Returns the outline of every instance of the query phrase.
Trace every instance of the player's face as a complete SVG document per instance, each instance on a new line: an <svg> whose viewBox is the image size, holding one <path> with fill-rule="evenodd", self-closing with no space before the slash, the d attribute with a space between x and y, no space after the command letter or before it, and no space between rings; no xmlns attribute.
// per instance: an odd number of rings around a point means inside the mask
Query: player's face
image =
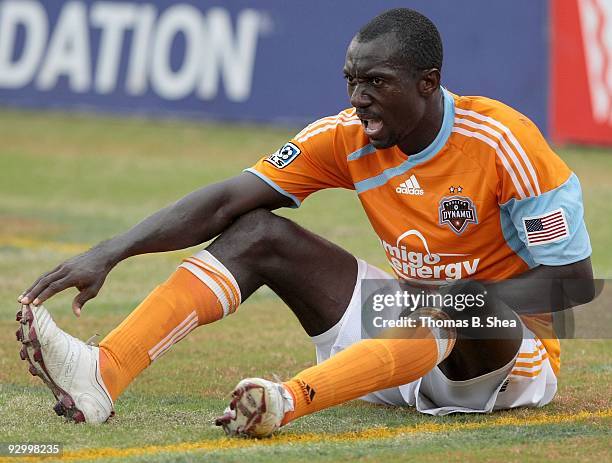
<svg viewBox="0 0 612 463"><path fill-rule="evenodd" d="M420 130L428 106L428 99L423 95L421 73L417 73L399 59L398 46L394 34L386 34L368 42L360 42L354 38L349 46L346 57L344 72L351 104L356 108L357 114L362 122L364 131L373 145L380 149L398 145L407 155L415 145L415 137L421 138Z"/></svg>

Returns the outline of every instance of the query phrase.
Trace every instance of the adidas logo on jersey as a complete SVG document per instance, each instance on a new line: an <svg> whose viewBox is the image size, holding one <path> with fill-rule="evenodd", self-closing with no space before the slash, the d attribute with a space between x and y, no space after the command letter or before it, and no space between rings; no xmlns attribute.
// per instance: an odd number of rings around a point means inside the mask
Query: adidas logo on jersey
<svg viewBox="0 0 612 463"><path fill-rule="evenodd" d="M420 186L414 174L410 176L410 178L403 182L396 188L396 192L400 194L411 195L424 195L424 190Z"/></svg>

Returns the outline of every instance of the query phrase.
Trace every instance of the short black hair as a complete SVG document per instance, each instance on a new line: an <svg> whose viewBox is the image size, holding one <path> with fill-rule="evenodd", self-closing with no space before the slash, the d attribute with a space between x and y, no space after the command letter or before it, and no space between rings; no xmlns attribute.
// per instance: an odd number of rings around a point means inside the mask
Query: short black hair
<svg viewBox="0 0 612 463"><path fill-rule="evenodd" d="M357 33L356 38L359 42L368 42L390 32L394 33L398 41L401 55L400 59L410 65L414 71L424 70L433 68L442 69L443 49L440 35L436 27L430 19L415 10L404 8L395 8L387 11L375 17Z"/></svg>

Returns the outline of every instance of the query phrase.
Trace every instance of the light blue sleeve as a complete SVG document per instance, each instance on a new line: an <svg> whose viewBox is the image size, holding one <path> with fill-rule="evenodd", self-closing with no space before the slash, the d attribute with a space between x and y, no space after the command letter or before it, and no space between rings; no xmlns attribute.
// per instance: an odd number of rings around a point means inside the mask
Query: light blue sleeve
<svg viewBox="0 0 612 463"><path fill-rule="evenodd" d="M530 197L520 200L513 199L500 206L500 211L502 227L506 240L515 252L527 262L530 267L538 265L549 265L554 266L565 265L580 261L590 256L592 251L590 241L583 217L584 211L581 188L577 177L573 172L566 182L554 189L535 197ZM567 231L561 236L553 240L539 243L527 234L526 220L547 215L560 209Z"/></svg>
<svg viewBox="0 0 612 463"><path fill-rule="evenodd" d="M289 193L283 189L265 175L255 169L251 168L243 169L243 172L247 172L252 174L256 176L266 183L275 190L288 198L292 200L293 204L289 207L294 208L299 208L302 202L295 196Z"/></svg>

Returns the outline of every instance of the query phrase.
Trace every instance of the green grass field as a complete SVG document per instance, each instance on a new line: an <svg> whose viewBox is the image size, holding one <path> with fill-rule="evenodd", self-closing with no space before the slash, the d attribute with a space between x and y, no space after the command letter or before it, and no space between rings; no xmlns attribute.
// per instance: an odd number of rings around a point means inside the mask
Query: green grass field
<svg viewBox="0 0 612 463"><path fill-rule="evenodd" d="M508 411L485 416L426 417L410 409L397 409L354 402L297 421L273 438L259 441L226 439L211 421L224 407L230 390L243 376L287 377L314 363L314 350L293 315L268 289L257 292L235 315L220 323L198 329L141 375L116 404L117 417L99 427L66 423L52 412L53 398L41 381L29 375L14 336L17 295L39 275L74 254L129 227L140 219L201 185L234 175L263 155L276 149L292 134L291 130L256 127L121 119L0 110L0 422L0 442L54 441L65 444L64 460L150 462L183 461L365 461L596 461L610 461L610 434L612 367L612 341L564 340L560 390L554 402L544 409ZM95 333L105 334L117 324L193 250L137 257L124 262L112 272L99 296L88 304L79 320L70 315L71 290L57 296L47 303L59 325L77 337L88 338ZM353 192L334 190L313 195L299 210L282 213L371 262L384 267L384 256ZM593 260L597 277L612 276L612 153L603 150L564 149L559 152L582 180L586 207L586 217L594 249Z"/></svg>

